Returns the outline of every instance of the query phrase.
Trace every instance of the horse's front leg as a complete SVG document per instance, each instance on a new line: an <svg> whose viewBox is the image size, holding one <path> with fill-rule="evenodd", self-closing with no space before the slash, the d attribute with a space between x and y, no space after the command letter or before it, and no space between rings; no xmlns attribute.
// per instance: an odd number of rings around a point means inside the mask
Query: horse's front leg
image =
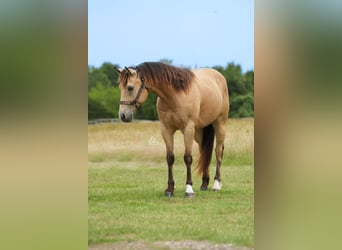
<svg viewBox="0 0 342 250"><path fill-rule="evenodd" d="M183 132L184 136L185 149L184 160L186 167L187 170L186 187L185 195L190 198L194 197L194 192L192 188L192 186L191 165L193 160L192 157L192 149L194 137L194 127L193 123L189 123L185 128Z"/></svg>
<svg viewBox="0 0 342 250"><path fill-rule="evenodd" d="M175 131L173 130L167 129L162 123L161 126L161 131L166 147L166 157L168 168L168 186L163 194L167 197L172 197L174 193L174 187L175 183L173 178L173 174L174 154L174 140L173 136Z"/></svg>
<svg viewBox="0 0 342 250"><path fill-rule="evenodd" d="M168 186L165 191L164 194L166 197L173 197L174 191L174 187L175 183L173 177L173 171L174 157L174 153L170 151L167 151L166 160L167 158L168 170Z"/></svg>

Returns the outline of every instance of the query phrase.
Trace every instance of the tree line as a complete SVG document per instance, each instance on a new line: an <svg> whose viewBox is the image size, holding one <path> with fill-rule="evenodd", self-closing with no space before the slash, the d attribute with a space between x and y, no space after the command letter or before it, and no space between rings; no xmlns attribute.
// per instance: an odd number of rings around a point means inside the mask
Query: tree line
<svg viewBox="0 0 342 250"><path fill-rule="evenodd" d="M120 97L120 91L118 85L118 74L114 71L114 66L119 67L119 65L105 62L99 68L88 65L88 120L100 118L117 118L118 114ZM244 117L254 117L254 71L250 70L245 73L242 73L241 66L233 63L228 63L226 67L218 66L212 67L219 71L226 78L228 85L230 101L230 110L229 117L239 118ZM150 92L146 101L135 114L135 119L157 120L156 102L157 96ZM161 62L172 64L172 60L163 59Z"/></svg>

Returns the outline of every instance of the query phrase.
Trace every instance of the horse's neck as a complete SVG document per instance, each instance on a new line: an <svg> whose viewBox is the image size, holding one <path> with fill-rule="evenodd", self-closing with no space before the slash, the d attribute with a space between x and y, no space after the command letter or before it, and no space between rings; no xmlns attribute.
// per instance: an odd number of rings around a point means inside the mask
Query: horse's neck
<svg viewBox="0 0 342 250"><path fill-rule="evenodd" d="M154 84L151 88L151 92L152 92L158 96L164 103L168 103L170 104L176 101L174 93L174 90L167 86L165 86L161 84Z"/></svg>

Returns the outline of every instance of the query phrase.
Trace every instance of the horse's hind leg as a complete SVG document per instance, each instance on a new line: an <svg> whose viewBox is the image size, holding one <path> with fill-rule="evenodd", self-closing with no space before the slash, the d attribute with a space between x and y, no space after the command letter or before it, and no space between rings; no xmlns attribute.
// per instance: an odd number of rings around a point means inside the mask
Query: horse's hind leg
<svg viewBox="0 0 342 250"><path fill-rule="evenodd" d="M203 173L202 178L202 183L200 189L201 190L203 191L208 189L209 182L210 178L209 176L209 172L205 172L207 173ZM203 128L196 128L195 131L195 140L198 144L200 148L200 146L202 142L203 134Z"/></svg>
<svg viewBox="0 0 342 250"><path fill-rule="evenodd" d="M215 191L220 190L222 185L221 180L220 171L223 155L224 148L225 132L225 122L221 121L217 121L214 125L216 136L216 146L215 150L216 156L216 171L214 183L212 189Z"/></svg>

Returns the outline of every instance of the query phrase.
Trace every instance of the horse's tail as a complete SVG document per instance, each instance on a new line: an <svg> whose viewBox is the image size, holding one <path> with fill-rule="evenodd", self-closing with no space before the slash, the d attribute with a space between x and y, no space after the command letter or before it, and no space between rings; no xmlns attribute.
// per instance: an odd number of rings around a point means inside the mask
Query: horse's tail
<svg viewBox="0 0 342 250"><path fill-rule="evenodd" d="M202 140L200 147L200 155L199 162L197 168L198 173L199 175L203 174L208 173L211 160L212 156L214 141L214 135L215 133L214 128L212 124L207 125L209 126L204 127L203 131Z"/></svg>

